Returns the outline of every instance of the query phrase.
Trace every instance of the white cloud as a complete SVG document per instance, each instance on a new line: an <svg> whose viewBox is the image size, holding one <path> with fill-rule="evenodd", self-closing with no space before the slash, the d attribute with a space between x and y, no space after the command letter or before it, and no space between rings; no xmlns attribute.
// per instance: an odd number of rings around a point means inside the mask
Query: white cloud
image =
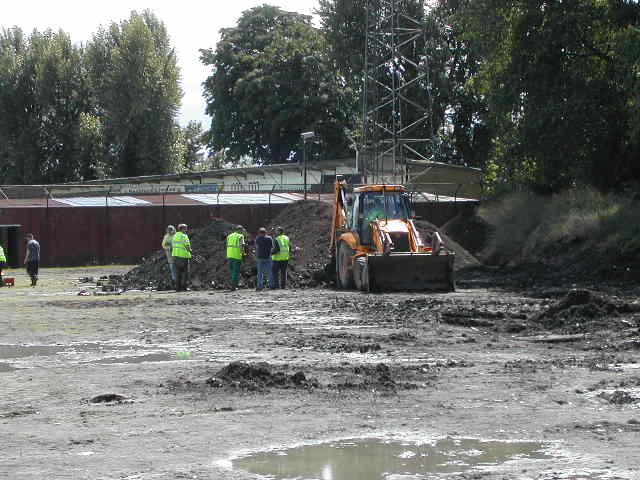
<svg viewBox="0 0 640 480"><path fill-rule="evenodd" d="M29 2L3 2L0 26L6 28L17 26L27 33L33 30L60 29L68 33L74 42L83 43L88 41L101 25L106 27L113 22L117 23L129 17L131 10L142 11L146 9L152 10L167 27L173 45L176 49L182 76L182 86L185 94L179 120L184 125L191 120L202 121L204 128L209 128L209 117L204 114L205 104L202 94L202 84L208 75L208 69L199 62L199 48L214 48L219 36L219 29L234 26L243 11L266 3L278 6L286 10L309 14L317 7L318 0L212 0L205 2L189 0L179 1L108 0L104 2L94 2L74 0L62 0L55 2L48 0L36 0Z"/></svg>

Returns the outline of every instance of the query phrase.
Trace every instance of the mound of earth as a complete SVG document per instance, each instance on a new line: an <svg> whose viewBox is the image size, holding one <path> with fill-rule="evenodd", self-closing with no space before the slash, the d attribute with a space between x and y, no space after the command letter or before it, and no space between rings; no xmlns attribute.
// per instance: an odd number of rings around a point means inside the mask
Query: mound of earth
<svg viewBox="0 0 640 480"><path fill-rule="evenodd" d="M294 248L289 265L289 278L295 287L314 287L329 283L333 280L325 274L325 267L329 260L329 244L331 235L332 207L331 203L313 200L304 200L293 203L281 211L279 215L272 220L273 228L282 227L289 238Z"/></svg>
<svg viewBox="0 0 640 480"><path fill-rule="evenodd" d="M565 297L542 312L534 316L531 320L547 330L556 330L566 333L580 333L612 328L621 329L629 327L629 322L620 318L621 315L631 313L640 310L638 305L628 303L585 289L572 289Z"/></svg>
<svg viewBox="0 0 640 480"><path fill-rule="evenodd" d="M262 390L268 388L313 388L318 387L318 382L314 379L307 379L305 375L302 371L289 375L282 371L274 371L271 365L265 362L251 363L240 361L235 361L227 365L206 381L207 385L218 388L223 387L229 387L242 390Z"/></svg>
<svg viewBox="0 0 640 480"><path fill-rule="evenodd" d="M297 288L321 286L329 281L324 272L324 267L328 258L328 244L330 236L331 214L331 206L325 202L311 201L294 202L282 211L273 221L273 227L282 226L289 237L295 250L289 263L287 286ZM191 263L190 278L191 288L196 290L229 288L230 276L226 258L226 236L234 230L235 225L220 219L213 219L207 226L193 230L189 235L194 256ZM161 249L124 276L124 282L128 288L149 288L161 290L172 289L165 254ZM241 270L241 285L252 288L256 286L256 274L255 257L253 253L245 257ZM244 236L251 245L254 239L249 233Z"/></svg>
<svg viewBox="0 0 640 480"><path fill-rule="evenodd" d="M442 226L441 231L460 245L472 255L477 256L486 246L496 227L487 222L481 217L477 215L459 214Z"/></svg>
<svg viewBox="0 0 640 480"><path fill-rule="evenodd" d="M235 225L220 219L213 219L209 224L201 228L194 229L189 235L194 256L192 260L190 274L192 289L224 288L228 287L230 276L226 258L226 236L234 230ZM172 288L165 254L163 250L159 250L124 276L124 281L129 288L149 288L161 290L167 290ZM255 259L250 255L243 263L241 271L241 279L245 285L251 286L255 285ZM248 240L252 238L247 234Z"/></svg>
<svg viewBox="0 0 640 480"><path fill-rule="evenodd" d="M425 220L416 220L414 222L417 229L424 241L430 238L431 234L434 230L438 231L447 249L451 251L455 252L456 256L454 266L455 271L465 268L478 266L481 264L476 257L472 254L462 245L456 241L442 230L438 229L436 226Z"/></svg>

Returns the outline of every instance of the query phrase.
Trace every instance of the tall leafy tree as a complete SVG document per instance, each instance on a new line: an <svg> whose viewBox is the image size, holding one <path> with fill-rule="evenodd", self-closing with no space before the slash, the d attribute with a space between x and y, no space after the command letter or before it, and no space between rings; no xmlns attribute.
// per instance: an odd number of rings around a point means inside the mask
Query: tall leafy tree
<svg viewBox="0 0 640 480"><path fill-rule="evenodd" d="M116 176L131 176L166 173L174 170L179 162L174 146L176 132L174 121L180 106L182 95L177 59L164 24L148 10L140 14L133 11L128 19L118 24L112 23L108 29L99 30L87 47L88 64L98 115L104 125L105 159L106 173Z"/></svg>
<svg viewBox="0 0 640 480"><path fill-rule="evenodd" d="M323 141L323 154L330 156L343 155L348 146L344 131L350 120L344 105L349 103L349 92L341 78L327 60L322 34L311 25L310 17L285 11L273 6L264 5L244 12L235 27L224 29L216 49L201 50L201 61L212 68L212 73L203 84L207 101L207 112L212 118L208 147L213 151L224 149L227 158L236 162L245 156L262 163L280 163L291 159L300 145L300 133L309 130L315 131Z"/></svg>
<svg viewBox="0 0 640 480"><path fill-rule="evenodd" d="M18 28L4 30L0 36L0 146L0 174L5 183L54 183L93 177L91 164L97 160L95 156L88 155L80 139L82 116L90 110L90 98L88 84L83 65L83 50L74 44L66 33L49 31L43 32L34 31L30 36L25 36Z"/></svg>
<svg viewBox="0 0 640 480"><path fill-rule="evenodd" d="M472 0L449 1L457 10L455 17L467 35L480 45L483 56L482 68L474 80L476 91L486 99L495 131L489 172L497 178L524 183L538 190L553 191L578 183L588 183L605 189L612 188L626 180L639 178L637 123L637 102L640 35L634 27L639 24L640 4L629 0L570 0L559 2L540 0Z"/></svg>

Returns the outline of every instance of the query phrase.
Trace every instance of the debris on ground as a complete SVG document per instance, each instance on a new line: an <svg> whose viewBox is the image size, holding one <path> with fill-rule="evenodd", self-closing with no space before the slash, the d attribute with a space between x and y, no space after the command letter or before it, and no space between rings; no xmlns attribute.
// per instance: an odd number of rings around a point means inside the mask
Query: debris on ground
<svg viewBox="0 0 640 480"><path fill-rule="evenodd" d="M622 405L631 404L635 403L640 402L640 398L635 397L628 392L623 390L616 390L611 393L606 392L602 392L597 396L606 400L610 403L617 405Z"/></svg>
<svg viewBox="0 0 640 480"><path fill-rule="evenodd" d="M248 363L243 361L236 361L229 364L220 370L212 377L206 380L206 384L211 387L218 388L226 387L241 390L255 391L270 388L317 388L319 385L316 379L308 379L301 370L290 375L281 370L276 370L267 362Z"/></svg>
<svg viewBox="0 0 640 480"><path fill-rule="evenodd" d="M335 333L324 335L302 336L294 339L286 338L277 342L276 345L284 345L299 349L323 351L334 353L362 353L375 352L381 350L381 345L375 341L371 336L363 336L346 333Z"/></svg>
<svg viewBox="0 0 640 480"><path fill-rule="evenodd" d="M119 394L111 393L101 394L93 397L88 401L91 403L122 403L128 399L124 396Z"/></svg>
<svg viewBox="0 0 640 480"><path fill-rule="evenodd" d="M403 381L400 377L399 367L391 367L384 363L379 363L375 365L367 364L356 365L350 368L345 368L335 372L333 382L329 384L329 388L341 390L347 389L389 392L394 392L399 389L414 389L419 387L414 383Z"/></svg>

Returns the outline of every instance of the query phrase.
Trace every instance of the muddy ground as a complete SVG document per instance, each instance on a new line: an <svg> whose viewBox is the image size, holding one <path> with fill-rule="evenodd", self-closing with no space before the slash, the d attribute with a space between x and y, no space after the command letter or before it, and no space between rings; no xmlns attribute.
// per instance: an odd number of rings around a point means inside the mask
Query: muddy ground
<svg viewBox="0 0 640 480"><path fill-rule="evenodd" d="M497 272L480 269L460 273L457 292L444 294L367 294L319 289L272 291L129 292L112 296L78 296L78 277L127 272L128 266L85 269L45 269L39 287L31 289L20 271L16 287L0 289L0 479L251 479L250 474L228 468L227 459L240 452L341 438L374 437L386 434L540 441L563 453L535 462L518 462L450 475L398 476L392 478L517 479L640 479L640 310L635 289L557 283L551 286L500 279Z"/></svg>

